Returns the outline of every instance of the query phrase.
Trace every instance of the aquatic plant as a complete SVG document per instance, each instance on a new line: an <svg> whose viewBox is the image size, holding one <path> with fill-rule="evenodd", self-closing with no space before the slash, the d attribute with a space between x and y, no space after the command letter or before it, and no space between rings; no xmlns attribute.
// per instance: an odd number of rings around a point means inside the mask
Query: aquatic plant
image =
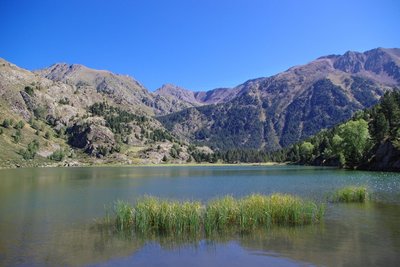
<svg viewBox="0 0 400 267"><path fill-rule="evenodd" d="M343 202L347 203L354 202L365 202L367 198L368 195L367 188L363 186L349 186L340 189L336 191L333 195L332 200L334 202Z"/></svg>
<svg viewBox="0 0 400 267"><path fill-rule="evenodd" d="M133 209L130 205L130 204L120 200L118 200L117 202L116 200L114 207L114 211L116 215L115 224L118 230L122 230L121 231L129 229L132 226L133 222Z"/></svg>
<svg viewBox="0 0 400 267"><path fill-rule="evenodd" d="M153 197L144 197L138 201L134 209L134 222L136 230L143 232L151 230L158 232L176 232L178 233L186 231L197 231L201 228L203 208L200 202L194 201L183 201L183 202L168 200L163 200Z"/></svg>
<svg viewBox="0 0 400 267"><path fill-rule="evenodd" d="M254 194L240 199L236 199L231 196L226 196L210 201L205 207L199 201L185 201L163 200L149 196L139 199L134 207L124 202L120 201L116 202L115 209L116 217L115 222L117 230L125 230L133 226L140 233L152 232L163 233L176 233L197 232L203 229L208 234L217 231L223 231L236 228L242 231L247 231L259 227L268 227L271 225L300 225L316 223L320 221L324 212L324 207L311 201L307 201L295 196L284 194L273 194L268 196L258 194Z"/></svg>
<svg viewBox="0 0 400 267"><path fill-rule="evenodd" d="M220 198L216 199L209 202L206 208L204 218L204 225L205 231L209 233L214 230L220 230L225 228L229 226L237 224L239 216L239 210L240 212L238 201L231 196L227 196Z"/></svg>

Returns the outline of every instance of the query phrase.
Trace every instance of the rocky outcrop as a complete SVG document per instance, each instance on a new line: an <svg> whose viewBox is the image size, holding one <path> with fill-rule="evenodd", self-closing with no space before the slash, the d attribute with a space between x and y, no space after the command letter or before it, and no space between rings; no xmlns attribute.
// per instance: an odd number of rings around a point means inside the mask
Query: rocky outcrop
<svg viewBox="0 0 400 267"><path fill-rule="evenodd" d="M98 123L91 123L86 121L86 122L76 124L66 130L69 135L69 139L68 141L71 146L82 149L90 155L99 157L103 157L108 155L116 150L116 144L115 140L114 135L110 129Z"/></svg>

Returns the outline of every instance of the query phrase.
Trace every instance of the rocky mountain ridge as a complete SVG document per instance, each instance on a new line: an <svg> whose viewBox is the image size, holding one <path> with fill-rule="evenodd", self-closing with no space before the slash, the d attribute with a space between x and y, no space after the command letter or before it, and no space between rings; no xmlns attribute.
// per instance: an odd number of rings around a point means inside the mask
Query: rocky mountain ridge
<svg viewBox="0 0 400 267"><path fill-rule="evenodd" d="M249 80L233 88L220 88L204 92L193 92L168 83L154 92L150 92L137 81L129 76L115 74L108 71L91 69L82 65L59 63L42 70L32 72L18 67L4 60L0 59L0 123L7 119L26 123L22 129L3 127L0 142L4 150L11 151L4 158L11 159L20 159L23 151L30 143L39 138L38 154L43 160L56 151L64 149L77 153L90 162L94 160L102 162L113 159L119 162L138 163L182 162L191 160L194 152L197 158L211 152L210 147L216 151L234 149L258 149L273 151L304 139L324 128L329 128L350 118L355 111L374 105L385 91L394 90L400 83L400 49L388 49L378 48L363 53L347 52L343 55L324 56L304 65L296 66L274 76ZM14 136L22 134L22 141L16 142ZM207 147L196 148L190 144Z"/></svg>
<svg viewBox="0 0 400 267"><path fill-rule="evenodd" d="M237 147L248 149L260 149L275 150L287 146L312 135L324 128L329 128L350 118L355 111L372 106L386 90L391 90L400 84L399 80L400 64L399 49L388 49L378 48L363 53L353 52L348 52L341 56L336 55L321 57L307 64L293 67L282 73L269 77L250 80L230 90L235 90L235 97L228 101L214 105L199 107L164 116L159 118L166 128L188 141L209 145L217 149L231 149Z"/></svg>

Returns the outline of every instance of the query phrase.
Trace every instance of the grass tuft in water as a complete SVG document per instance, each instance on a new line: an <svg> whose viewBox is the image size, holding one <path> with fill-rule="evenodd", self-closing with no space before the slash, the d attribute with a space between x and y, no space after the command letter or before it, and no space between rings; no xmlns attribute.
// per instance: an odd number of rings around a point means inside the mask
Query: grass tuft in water
<svg viewBox="0 0 400 267"><path fill-rule="evenodd" d="M229 226L237 224L237 221L239 217L239 212L240 210L238 201L231 196L227 196L220 198L216 199L209 202L206 208L204 218L204 227L206 232L209 233L216 230L222 230Z"/></svg>
<svg viewBox="0 0 400 267"><path fill-rule="evenodd" d="M237 227L242 231L248 231L260 227L268 227L272 225L302 225L320 222L324 213L324 206L315 203L311 201L307 201L295 196L284 194L273 194L268 196L258 194L254 194L237 200L230 196L226 196L209 202L205 210L204 223L204 227L207 234L213 231L225 230L232 227Z"/></svg>
<svg viewBox="0 0 400 267"><path fill-rule="evenodd" d="M347 203L354 202L359 202L361 203L366 201L367 200L368 192L366 187L362 186L350 186L337 190L334 194L332 200L334 202L343 202Z"/></svg>
<svg viewBox="0 0 400 267"><path fill-rule="evenodd" d="M284 194L273 194L268 196L258 194L254 194L240 199L236 199L231 196L226 196L210 201L205 207L199 201L184 201L162 200L158 198L148 196L138 200L135 206L133 207L126 203L121 201L116 202L114 210L116 214L116 226L117 230L125 230L133 228L140 233L152 232L161 233L177 233L198 232L203 229L207 234L217 231L223 231L231 229L236 229L242 231L247 231L259 227L268 227L272 225L302 225L316 223L320 221L324 213L324 207L311 201L307 201L295 196Z"/></svg>
<svg viewBox="0 0 400 267"><path fill-rule="evenodd" d="M130 229L133 224L134 219L133 216L133 209L128 203L119 200L115 202L114 207L114 213L116 214L116 218L115 222L117 229L121 231L125 230Z"/></svg>
<svg viewBox="0 0 400 267"><path fill-rule="evenodd" d="M183 201L183 202L167 200L163 200L153 197L145 197L138 201L134 209L134 221L136 229L141 232L145 232L150 230L162 233L169 232L181 233L185 231L190 231L194 232L199 230L202 222L202 218L203 208L200 202Z"/></svg>

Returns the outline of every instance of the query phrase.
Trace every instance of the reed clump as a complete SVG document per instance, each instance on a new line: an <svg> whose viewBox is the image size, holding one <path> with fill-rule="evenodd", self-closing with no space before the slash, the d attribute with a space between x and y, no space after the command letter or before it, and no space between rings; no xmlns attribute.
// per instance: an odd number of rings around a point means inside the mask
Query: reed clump
<svg viewBox="0 0 400 267"><path fill-rule="evenodd" d="M239 216L240 209L238 201L231 196L226 196L221 198L216 199L209 202L205 210L204 219L204 227L206 232L210 232L216 230L221 230L225 229L229 226L237 224Z"/></svg>
<svg viewBox="0 0 400 267"><path fill-rule="evenodd" d="M302 225L316 223L320 221L324 213L324 206L311 201L307 201L295 196L284 194L277 194L267 195L254 194L240 199L236 199L231 196L226 196L210 201L205 207L199 201L185 201L163 200L153 197L145 197L139 200L134 207L130 206L124 202L117 202L115 206L116 220L116 225L118 230L123 230L130 227L140 232L176 233L197 232L203 230L208 234L214 231L222 231L230 229L237 229L243 231L251 230L257 227L268 227L272 225Z"/></svg>
<svg viewBox="0 0 400 267"><path fill-rule="evenodd" d="M311 201L305 201L298 197L286 194L273 194L268 196L258 194L254 194L237 200L230 196L223 197L209 202L205 211L205 231L208 233L215 230L222 230L234 226L239 227L242 231L250 230L259 227L268 227L272 225L302 225L316 223L320 221L324 213L324 206L315 203Z"/></svg>
<svg viewBox="0 0 400 267"><path fill-rule="evenodd" d="M127 203L123 201L119 200L115 203L114 207L114 211L116 215L115 222L117 229L121 231L130 229L133 224L134 220L133 215L133 208Z"/></svg>
<svg viewBox="0 0 400 267"><path fill-rule="evenodd" d="M188 231L194 232L199 230L202 222L203 207L199 201L183 201L183 202L168 200L163 200L153 197L146 197L139 200L134 208L134 225L137 230L141 232L152 231L163 233L164 232L171 232L180 233Z"/></svg>
<svg viewBox="0 0 400 267"><path fill-rule="evenodd" d="M366 187L362 186L350 186L339 189L333 194L332 201L335 202L342 202L346 203L357 202L362 203L366 201L368 196L368 191Z"/></svg>

